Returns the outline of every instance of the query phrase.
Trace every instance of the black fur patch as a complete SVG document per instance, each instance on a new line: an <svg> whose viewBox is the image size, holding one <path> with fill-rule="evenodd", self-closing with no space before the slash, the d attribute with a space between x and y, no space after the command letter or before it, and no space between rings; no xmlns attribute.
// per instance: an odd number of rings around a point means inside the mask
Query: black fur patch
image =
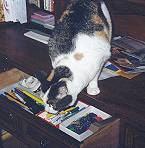
<svg viewBox="0 0 145 148"><path fill-rule="evenodd" d="M64 66L59 66L55 69L54 70L54 76L52 80L52 83L58 82L61 78L71 78L72 77L72 73L70 69L68 67Z"/></svg>
<svg viewBox="0 0 145 148"><path fill-rule="evenodd" d="M56 103L54 104L54 108L55 110L59 110L59 111L63 110L67 108L70 102L71 104L72 100L72 96L71 95L67 95L67 96L63 98Z"/></svg>
<svg viewBox="0 0 145 148"><path fill-rule="evenodd" d="M43 93L44 91L44 93L48 90L52 83L48 81L47 80L48 74L46 72L42 71L39 71L35 73L34 76L36 78L41 82L41 89Z"/></svg>
<svg viewBox="0 0 145 148"><path fill-rule="evenodd" d="M64 87L65 86L66 88L66 83L64 81L60 81L56 83L55 82L52 86L51 84L50 90L48 96L48 101L52 100L56 100L56 99L59 94L59 89L60 87Z"/></svg>
<svg viewBox="0 0 145 148"><path fill-rule="evenodd" d="M107 21L101 9L101 0L76 0L72 1L67 9L68 10L68 14L64 16L62 21L59 21L57 22L53 32L53 38L51 39L50 40L48 44L49 46L49 53L52 60L54 60L58 55L62 54L66 54L72 52L74 49L73 40L79 32L80 33L84 33L89 35L93 34L96 31L102 31L104 28L104 24L96 24L91 21L91 16L95 14L97 15L104 21L105 25L109 26L108 25Z"/></svg>

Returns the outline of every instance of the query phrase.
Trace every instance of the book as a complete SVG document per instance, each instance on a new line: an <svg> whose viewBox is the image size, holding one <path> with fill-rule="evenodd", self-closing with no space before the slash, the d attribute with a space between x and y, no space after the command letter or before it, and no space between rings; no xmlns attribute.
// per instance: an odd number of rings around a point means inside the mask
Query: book
<svg viewBox="0 0 145 148"><path fill-rule="evenodd" d="M54 17L54 15L47 13L43 11L36 11L38 12L34 12L33 14L38 16L42 18L49 18Z"/></svg>
<svg viewBox="0 0 145 148"><path fill-rule="evenodd" d="M120 51L121 50L120 48L118 49L117 47L113 47L112 50L112 55L110 59L111 62L118 67L118 68L126 73L133 73L144 72L145 70L145 66L140 63L138 59L133 58L127 55Z"/></svg>
<svg viewBox="0 0 145 148"><path fill-rule="evenodd" d="M54 26L53 22L51 25L51 23L47 23L43 26L48 29L53 30L55 26Z"/></svg>
<svg viewBox="0 0 145 148"><path fill-rule="evenodd" d="M55 26L55 19L54 15L46 13L42 11L40 11L33 13L31 16L31 22L35 24L41 25L45 28L52 30Z"/></svg>
<svg viewBox="0 0 145 148"><path fill-rule="evenodd" d="M131 37L127 36L123 37L113 40L112 45L112 55L110 61L120 68L120 69L126 73L134 73L145 72L145 43L142 41L140 41Z"/></svg>
<svg viewBox="0 0 145 148"><path fill-rule="evenodd" d="M112 42L112 46L113 45L117 47L120 47L120 49L123 49L119 51L121 52L140 61L140 63L141 63L145 64L145 42L134 38L129 36L123 36L125 37L120 37L116 39L115 38Z"/></svg>
<svg viewBox="0 0 145 148"><path fill-rule="evenodd" d="M45 23L45 22L54 21L54 17L52 15L49 17L44 18L39 16L40 15L31 15L31 19L35 19L39 21L41 21Z"/></svg>
<svg viewBox="0 0 145 148"><path fill-rule="evenodd" d="M52 30L54 29L55 25L54 26L55 23L53 21L47 22L44 23L44 22L34 19L31 19L31 22L35 24L41 25L45 28Z"/></svg>

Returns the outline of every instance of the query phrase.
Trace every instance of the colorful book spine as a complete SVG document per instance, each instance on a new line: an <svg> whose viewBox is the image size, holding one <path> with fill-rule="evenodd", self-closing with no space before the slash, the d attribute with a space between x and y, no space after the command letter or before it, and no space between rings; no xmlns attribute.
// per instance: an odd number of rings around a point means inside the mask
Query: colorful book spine
<svg viewBox="0 0 145 148"><path fill-rule="evenodd" d="M40 17L44 19L46 18L50 18L54 17L54 15L41 11L37 11L39 12L35 12L32 14Z"/></svg>
<svg viewBox="0 0 145 148"><path fill-rule="evenodd" d="M54 0L44 0L44 10L51 11L49 12L54 12Z"/></svg>
<svg viewBox="0 0 145 148"><path fill-rule="evenodd" d="M45 24L45 22L54 21L54 17L52 16L48 16L47 18L43 18L37 15L31 15L31 19L32 19L44 22Z"/></svg>

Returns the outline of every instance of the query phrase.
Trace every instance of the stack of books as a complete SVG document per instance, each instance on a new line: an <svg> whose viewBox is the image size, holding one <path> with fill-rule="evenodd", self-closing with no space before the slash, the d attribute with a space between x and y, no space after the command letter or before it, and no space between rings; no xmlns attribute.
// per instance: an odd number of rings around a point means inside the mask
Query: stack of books
<svg viewBox="0 0 145 148"><path fill-rule="evenodd" d="M105 66L105 69L122 76L130 79L138 75L143 72L145 72L145 42L141 41L129 36L126 36L122 37L118 37L113 39L112 44L112 55L110 59Z"/></svg>
<svg viewBox="0 0 145 148"><path fill-rule="evenodd" d="M31 4L32 4L38 7L39 8L41 8L50 12L54 12L54 0L30 0L28 1L30 5Z"/></svg>
<svg viewBox="0 0 145 148"><path fill-rule="evenodd" d="M42 25L46 28L49 29L53 29L55 24L55 19L53 14L51 14L41 11L40 11L33 13L31 16L31 22L35 23L36 24Z"/></svg>

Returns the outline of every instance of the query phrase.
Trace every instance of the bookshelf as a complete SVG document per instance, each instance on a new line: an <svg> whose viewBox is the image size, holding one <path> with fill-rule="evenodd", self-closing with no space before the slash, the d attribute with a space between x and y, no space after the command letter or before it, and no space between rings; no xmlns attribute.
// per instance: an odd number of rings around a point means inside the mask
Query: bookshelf
<svg viewBox="0 0 145 148"><path fill-rule="evenodd" d="M58 19L63 11L70 0L27 0L27 7L30 9L27 11L32 12L35 10L38 10L39 9L44 11L50 13L54 14L56 20L58 20ZM31 1L35 1L35 3L31 3Z"/></svg>

